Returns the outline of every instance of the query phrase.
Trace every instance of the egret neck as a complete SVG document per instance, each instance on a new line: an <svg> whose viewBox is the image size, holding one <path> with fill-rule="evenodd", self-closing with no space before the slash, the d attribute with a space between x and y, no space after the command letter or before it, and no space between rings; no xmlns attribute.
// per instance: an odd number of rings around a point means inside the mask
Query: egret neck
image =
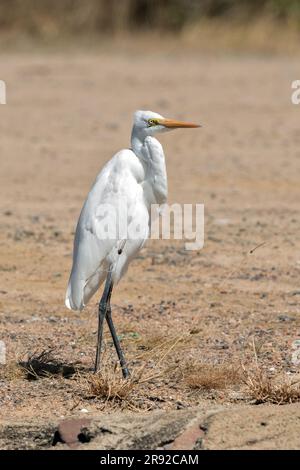
<svg viewBox="0 0 300 470"><path fill-rule="evenodd" d="M164 204L167 199L168 188L167 181L167 175L164 152L160 142L154 137L141 132L137 132L136 128L133 127L131 142L133 152L140 160L145 172L145 178L142 184L149 212L151 208L151 204Z"/></svg>

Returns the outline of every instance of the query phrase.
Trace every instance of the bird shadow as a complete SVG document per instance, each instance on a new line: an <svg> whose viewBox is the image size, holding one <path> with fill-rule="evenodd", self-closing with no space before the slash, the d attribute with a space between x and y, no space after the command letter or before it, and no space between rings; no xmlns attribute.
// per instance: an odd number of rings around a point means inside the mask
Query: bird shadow
<svg viewBox="0 0 300 470"><path fill-rule="evenodd" d="M79 371L79 368L72 364L68 364L55 358L52 350L44 350L40 353L35 353L29 356L27 360L19 362L19 366L24 370L25 374L25 378L28 380L37 380L44 377L59 376L65 378L69 378Z"/></svg>

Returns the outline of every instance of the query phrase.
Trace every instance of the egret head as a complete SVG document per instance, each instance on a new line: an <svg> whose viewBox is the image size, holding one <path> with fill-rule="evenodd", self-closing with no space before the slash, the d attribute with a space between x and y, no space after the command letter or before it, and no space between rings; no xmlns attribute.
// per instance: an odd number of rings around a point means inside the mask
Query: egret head
<svg viewBox="0 0 300 470"><path fill-rule="evenodd" d="M134 113L133 133L137 134L139 136L144 139L148 136L152 136L157 133L160 133L172 130L178 128L194 128L201 127L200 125L189 122L187 122L170 119L165 118L159 114L151 111L145 111L139 110Z"/></svg>

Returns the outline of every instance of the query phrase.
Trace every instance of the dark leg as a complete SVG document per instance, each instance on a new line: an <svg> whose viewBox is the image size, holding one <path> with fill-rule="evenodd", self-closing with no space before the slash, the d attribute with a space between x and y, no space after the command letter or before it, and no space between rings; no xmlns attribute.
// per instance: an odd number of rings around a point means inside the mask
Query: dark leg
<svg viewBox="0 0 300 470"><path fill-rule="evenodd" d="M100 359L102 342L103 330L103 325L109 304L112 288L112 275L110 271L107 277L103 294L99 304L98 317L98 326L97 345L95 365L94 369L94 373L98 372L100 368Z"/></svg>
<svg viewBox="0 0 300 470"><path fill-rule="evenodd" d="M106 314L106 318L114 344L120 363L122 369L122 373L124 378L128 378L130 374L126 364L126 362L117 334L112 320L110 303L110 299L109 298L109 303Z"/></svg>
<svg viewBox="0 0 300 470"><path fill-rule="evenodd" d="M100 368L100 359L102 342L103 330L103 323L106 316L107 321L113 341L120 363L122 369L122 373L124 378L128 378L130 374L128 369L126 363L114 325L112 319L111 313L110 300L113 288L112 275L111 271L109 271L106 282L103 294L99 304L98 321L98 326L97 347L95 365L94 372L97 373Z"/></svg>

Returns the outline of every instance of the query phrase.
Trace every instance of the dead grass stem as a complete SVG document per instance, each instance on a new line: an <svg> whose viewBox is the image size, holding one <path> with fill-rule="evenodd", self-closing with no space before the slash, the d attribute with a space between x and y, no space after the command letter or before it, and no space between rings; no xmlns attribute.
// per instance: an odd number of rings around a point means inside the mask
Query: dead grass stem
<svg viewBox="0 0 300 470"><path fill-rule="evenodd" d="M169 339L163 343L156 344L151 351L147 351L135 359L135 364L130 365L131 375L128 379L123 379L121 373L118 363L113 368L110 360L107 356L107 350L104 350L102 360L102 370L97 374L89 374L87 377L81 376L81 381L88 397L100 400L104 409L107 406L114 407L119 407L133 410L148 409L153 408L153 402L162 400L153 391L153 383L163 377L169 365L166 364L166 360L172 351L184 340L187 334L183 334ZM141 365L136 365L142 358L145 362Z"/></svg>
<svg viewBox="0 0 300 470"><path fill-rule="evenodd" d="M28 380L37 380L42 377L50 377L55 375L67 377L75 373L75 368L71 365L64 364L55 358L53 350L44 350L39 353L35 351L29 355L28 360L20 363L20 364L26 375Z"/></svg>
<svg viewBox="0 0 300 470"><path fill-rule="evenodd" d="M261 366L259 362L259 353L261 345L258 345L256 341L253 339L252 344L254 356L254 366L251 370L251 367L243 365L243 380L246 386L246 389L250 398L255 401L255 404L270 403L278 405L299 402L300 400L300 380L299 375L295 380L282 374L280 376L270 377L267 373Z"/></svg>
<svg viewBox="0 0 300 470"><path fill-rule="evenodd" d="M200 389L208 391L213 390L222 390L240 382L240 378L241 374L240 369L232 365L225 364L221 364L193 363L186 368L183 372L183 378L188 387L195 390Z"/></svg>
<svg viewBox="0 0 300 470"><path fill-rule="evenodd" d="M283 375L275 377L270 377L262 368L258 367L251 371L244 369L244 382L250 399L254 400L256 404L270 403L279 405L300 402L300 378L293 379Z"/></svg>

